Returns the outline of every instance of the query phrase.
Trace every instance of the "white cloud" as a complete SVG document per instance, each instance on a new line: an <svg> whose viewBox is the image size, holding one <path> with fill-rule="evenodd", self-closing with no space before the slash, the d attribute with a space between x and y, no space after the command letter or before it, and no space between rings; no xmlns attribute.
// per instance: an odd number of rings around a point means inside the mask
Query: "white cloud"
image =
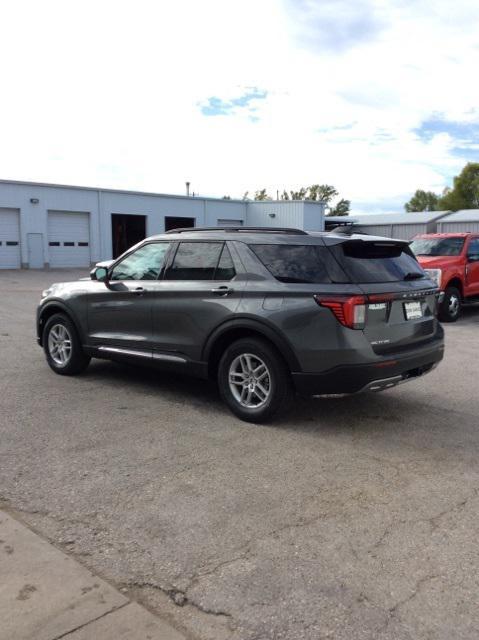
<svg viewBox="0 0 479 640"><path fill-rule="evenodd" d="M447 132L447 120L478 122L479 91L475 78L479 60L479 44L476 34L479 12L476 2L382 0L315 2L309 0L175 1L84 1L80 3L17 0L2 8L2 99L0 103L1 177L175 192L182 192L185 179L191 180L193 189L203 194L241 196L244 191L267 186L271 193L315 182L331 182L360 209L377 202L396 209L416 187L441 190L466 161L453 152L456 140ZM414 130L436 113L445 121L445 131L425 139ZM206 116L200 110L213 97L236 106L228 115ZM243 106L236 101L253 87L268 94Z"/></svg>

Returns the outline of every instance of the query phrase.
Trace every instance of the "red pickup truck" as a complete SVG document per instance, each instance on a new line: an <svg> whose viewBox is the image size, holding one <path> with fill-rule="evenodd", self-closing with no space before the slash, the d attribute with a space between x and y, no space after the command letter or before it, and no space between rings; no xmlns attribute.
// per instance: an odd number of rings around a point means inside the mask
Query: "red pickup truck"
<svg viewBox="0 0 479 640"><path fill-rule="evenodd" d="M444 293L439 310L439 318L446 322L454 322L459 318L462 305L468 302L479 302L479 233L471 233L451 233L423 234L415 237L410 246L423 268Z"/></svg>

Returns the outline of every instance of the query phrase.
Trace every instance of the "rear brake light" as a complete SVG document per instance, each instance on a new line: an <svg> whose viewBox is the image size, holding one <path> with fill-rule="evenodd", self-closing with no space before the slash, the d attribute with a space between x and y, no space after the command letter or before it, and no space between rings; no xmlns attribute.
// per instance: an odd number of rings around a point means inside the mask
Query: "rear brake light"
<svg viewBox="0 0 479 640"><path fill-rule="evenodd" d="M364 296L327 296L315 295L314 298L319 305L330 309L336 318L342 325L352 329L363 329L366 321L366 308L367 298Z"/></svg>

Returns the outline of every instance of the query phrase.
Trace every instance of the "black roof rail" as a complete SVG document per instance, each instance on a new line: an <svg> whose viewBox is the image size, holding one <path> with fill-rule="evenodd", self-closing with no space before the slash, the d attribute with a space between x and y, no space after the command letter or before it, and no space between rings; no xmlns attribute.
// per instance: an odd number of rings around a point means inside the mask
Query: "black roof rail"
<svg viewBox="0 0 479 640"><path fill-rule="evenodd" d="M269 227L259 227L237 226L226 226L224 227L196 227L172 229L166 232L168 234L177 234L191 232L208 232L212 231L233 232L249 232L272 233L281 233L293 235L309 235L307 232L299 229L291 228Z"/></svg>

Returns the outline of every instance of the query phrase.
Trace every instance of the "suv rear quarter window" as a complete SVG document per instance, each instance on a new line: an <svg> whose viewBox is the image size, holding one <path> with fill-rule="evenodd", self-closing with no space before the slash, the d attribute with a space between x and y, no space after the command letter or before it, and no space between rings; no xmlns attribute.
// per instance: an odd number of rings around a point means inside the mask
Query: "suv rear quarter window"
<svg viewBox="0 0 479 640"><path fill-rule="evenodd" d="M277 280L287 283L316 283L349 282L343 272L331 257L326 247L315 245L254 244L250 245L250 248L261 262Z"/></svg>

